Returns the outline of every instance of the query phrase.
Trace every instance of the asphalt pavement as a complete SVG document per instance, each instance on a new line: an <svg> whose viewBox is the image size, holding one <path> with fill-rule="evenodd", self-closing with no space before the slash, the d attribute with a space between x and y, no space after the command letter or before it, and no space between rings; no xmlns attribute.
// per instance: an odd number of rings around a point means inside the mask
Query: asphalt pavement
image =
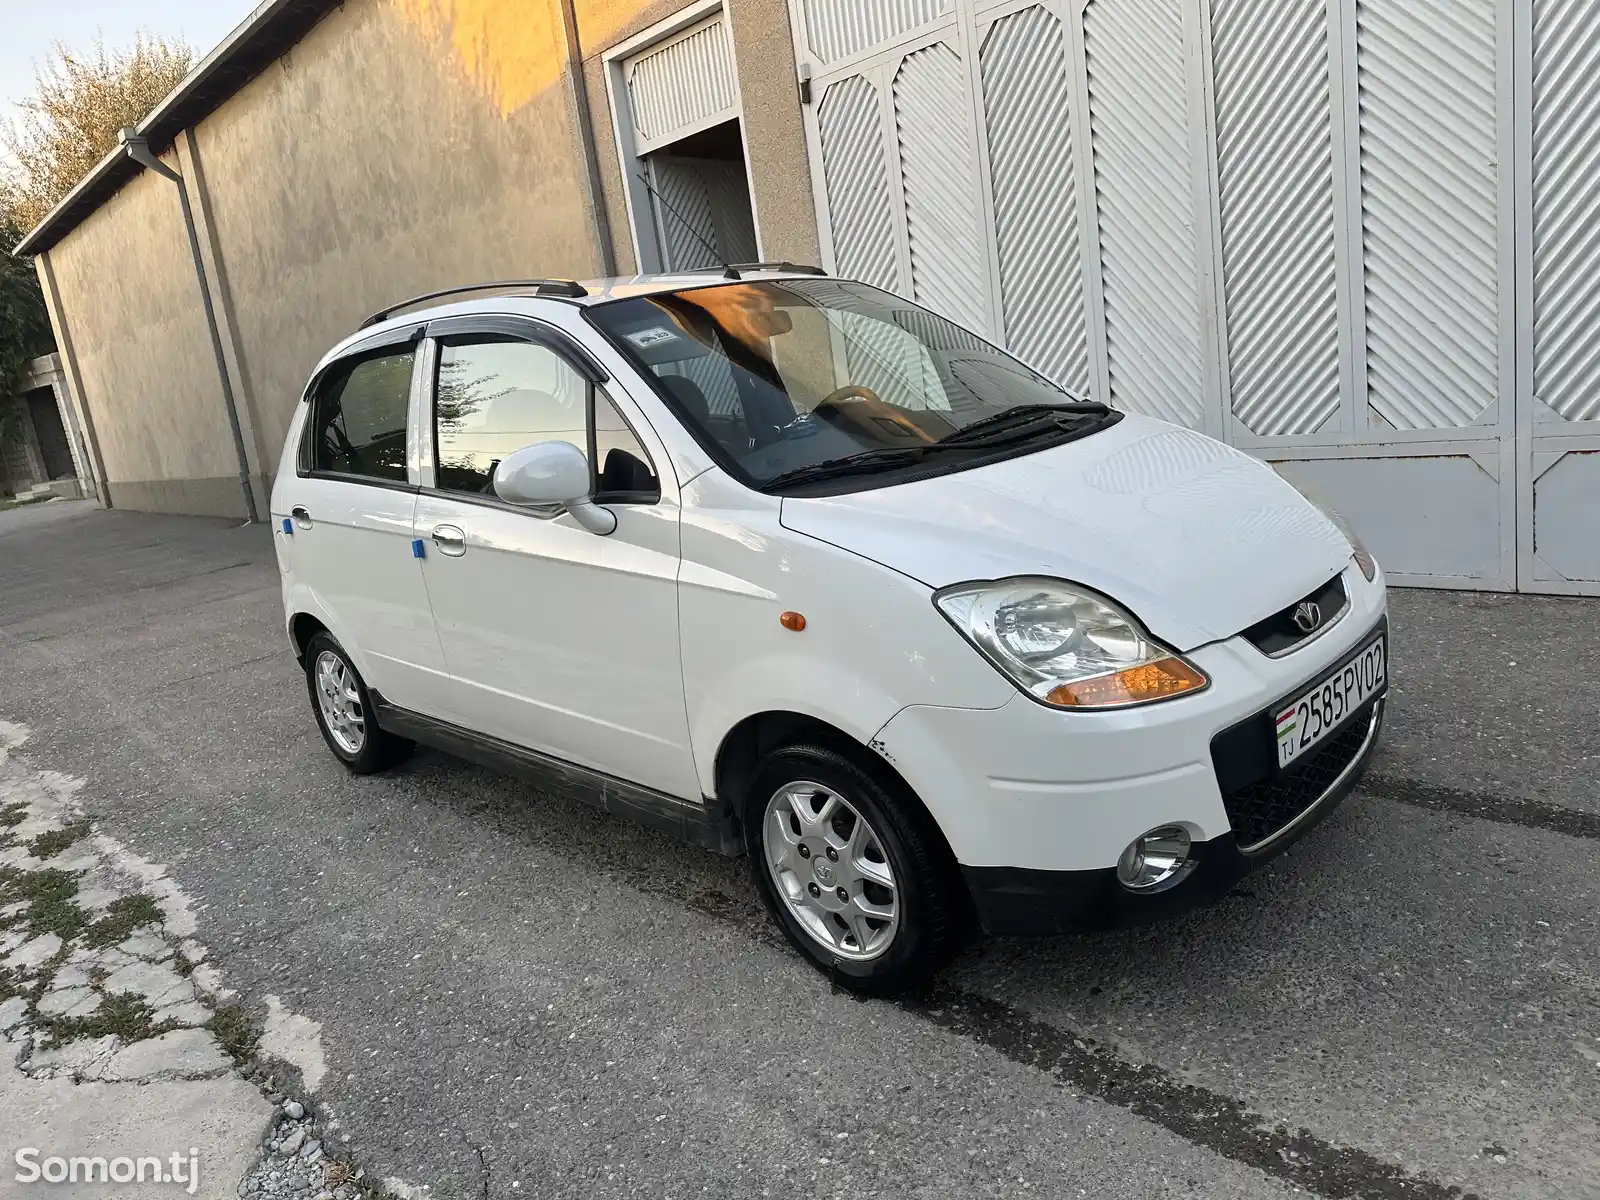
<svg viewBox="0 0 1600 1200"><path fill-rule="evenodd" d="M247 1003L274 995L320 1025L327 1070L316 1099L337 1117L369 1174L429 1185L438 1197L1271 1197L1600 1198L1600 601L1419 591L1392 594L1394 703L1372 779L1315 833L1216 907L1166 925L1116 934L974 944L928 995L897 1003L860 1001L830 986L779 942L734 863L429 751L387 776L353 779L323 747L285 641L269 530L56 504L0 514L0 719L27 724L34 763L88 779L79 799L108 833L169 870L194 900L202 939Z"/></svg>

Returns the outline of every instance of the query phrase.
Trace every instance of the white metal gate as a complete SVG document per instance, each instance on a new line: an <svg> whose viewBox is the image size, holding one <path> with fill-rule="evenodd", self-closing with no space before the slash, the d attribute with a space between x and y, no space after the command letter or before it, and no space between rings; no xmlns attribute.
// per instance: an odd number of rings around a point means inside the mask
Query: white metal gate
<svg viewBox="0 0 1600 1200"><path fill-rule="evenodd" d="M1070 387L1228 439L1326 494L1356 523L1399 584L1600 592L1600 68L1600 0L791 0L798 61L812 75L807 124L826 265L913 297L985 332Z"/></svg>

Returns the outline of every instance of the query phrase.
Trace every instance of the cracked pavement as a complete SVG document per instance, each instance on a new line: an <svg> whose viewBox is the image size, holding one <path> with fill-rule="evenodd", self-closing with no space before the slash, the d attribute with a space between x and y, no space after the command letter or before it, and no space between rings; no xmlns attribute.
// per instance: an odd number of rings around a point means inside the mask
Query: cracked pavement
<svg viewBox="0 0 1600 1200"><path fill-rule="evenodd" d="M252 1004L270 995L320 1028L325 1071L315 1095L367 1169L399 1193L445 1197L814 1196L1481 1196L1484 1200L1600 1197L1600 825L1600 750L1590 730L1600 703L1600 601L1416 591L1393 594L1395 704L1372 780L1312 836L1216 907L1161 927L1035 942L983 941L968 949L930 995L900 1004L860 1001L835 990L781 946L737 864L429 751L387 776L351 778L323 748L284 637L269 531L56 504L0 527L0 719L28 725L33 763L85 781L75 800L104 833L167 869L188 897L211 964Z"/></svg>

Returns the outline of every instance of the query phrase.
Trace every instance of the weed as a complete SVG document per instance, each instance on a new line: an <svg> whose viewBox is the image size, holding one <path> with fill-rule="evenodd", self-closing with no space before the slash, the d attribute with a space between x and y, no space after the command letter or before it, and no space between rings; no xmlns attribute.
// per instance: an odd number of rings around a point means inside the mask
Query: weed
<svg viewBox="0 0 1600 1200"><path fill-rule="evenodd" d="M125 940L141 925L159 925L163 914L152 898L143 892L116 899L109 905L105 915L89 925L83 936L84 943L95 949L117 944Z"/></svg>
<svg viewBox="0 0 1600 1200"><path fill-rule="evenodd" d="M263 1031L261 1023L254 1019L242 1004L236 1002L223 1005L216 1010L206 1025L216 1037L222 1048L242 1067L248 1064L253 1058Z"/></svg>
<svg viewBox="0 0 1600 1200"><path fill-rule="evenodd" d="M55 933L65 941L70 940L87 925L87 916L73 900L78 890L78 882L71 873L53 869L26 871L9 869L0 873L0 904L26 900L30 906L24 917L31 934Z"/></svg>
<svg viewBox="0 0 1600 1200"><path fill-rule="evenodd" d="M32 856L41 859L45 859L53 856L87 835L90 831L90 823L86 819L71 823L58 830L47 831L38 835L25 844Z"/></svg>
<svg viewBox="0 0 1600 1200"><path fill-rule="evenodd" d="M26 802L18 802L0 806L0 828L14 828L22 823L26 818L29 806Z"/></svg>
<svg viewBox="0 0 1600 1200"><path fill-rule="evenodd" d="M144 998L132 993L119 993L105 996L98 1010L89 1016L72 1018L36 1014L36 1028L46 1034L50 1045L57 1045L70 1040L116 1035L126 1044L163 1034L179 1027L177 1023L169 1020L156 1023L153 1012Z"/></svg>

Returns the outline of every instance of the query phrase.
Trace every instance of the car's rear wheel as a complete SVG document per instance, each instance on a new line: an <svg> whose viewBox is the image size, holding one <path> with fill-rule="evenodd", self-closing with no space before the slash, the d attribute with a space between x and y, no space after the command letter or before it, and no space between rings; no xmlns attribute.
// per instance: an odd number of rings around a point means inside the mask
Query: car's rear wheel
<svg viewBox="0 0 1600 1200"><path fill-rule="evenodd" d="M331 751L355 774L368 774L380 771L404 758L413 749L413 743L384 732L375 721L365 683L346 652L329 633L317 633L307 645L304 658L308 689L319 727Z"/></svg>
<svg viewBox="0 0 1600 1200"><path fill-rule="evenodd" d="M943 964L959 945L958 898L941 838L916 802L849 754L825 745L801 744L777 749L760 765L747 796L744 817L746 843L756 887L791 944L844 987L872 994L888 994L921 984Z"/></svg>

